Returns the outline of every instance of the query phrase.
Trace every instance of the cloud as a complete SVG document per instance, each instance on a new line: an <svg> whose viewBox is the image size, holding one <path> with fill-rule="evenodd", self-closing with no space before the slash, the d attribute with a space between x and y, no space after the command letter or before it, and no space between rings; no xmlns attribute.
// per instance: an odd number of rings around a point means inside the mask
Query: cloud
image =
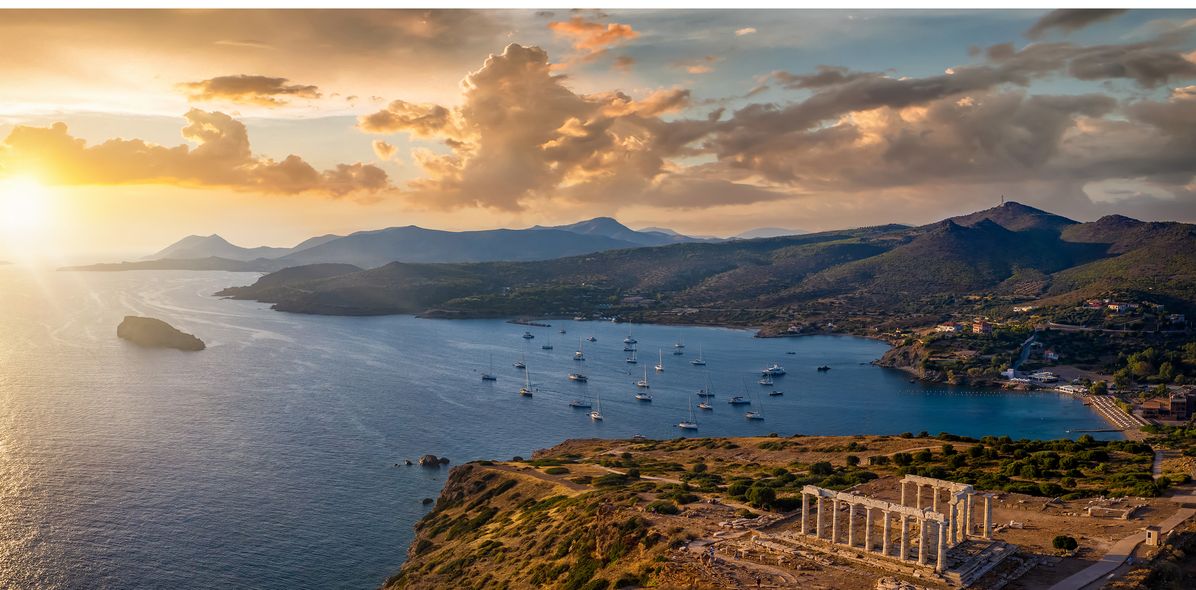
<svg viewBox="0 0 1196 590"><path fill-rule="evenodd" d="M407 131L421 137L431 137L445 132L452 126L451 113L447 108L432 104L416 104L394 99L385 109L358 118L358 127L369 133L392 133L398 131Z"/></svg>
<svg viewBox="0 0 1196 590"><path fill-rule="evenodd" d="M581 95L566 87L564 77L553 74L546 51L511 43L501 54L489 56L481 68L465 76L461 105L451 110L431 104L412 110L397 100L387 109L360 119L363 131L387 132L406 131L416 135L436 135L445 139L451 151L416 150L412 155L425 174L409 184L415 201L426 207L441 208L476 206L515 211L536 200L615 201L643 194L671 172L665 170L667 159L681 154L714 123L709 121L663 121L661 115L681 112L691 105L690 91L680 88L657 90L637 100L618 91ZM424 124L428 113L438 113L433 124ZM398 109L406 116L395 116Z"/></svg>
<svg viewBox="0 0 1196 590"><path fill-rule="evenodd" d="M187 186L217 187L243 191L290 194L306 192L337 196L359 193L375 193L390 187L386 173L375 166L360 163L340 164L331 170L318 171L299 156L291 155L281 161L252 155L246 125L224 113L191 109L184 116L186 124L181 131L182 137L197 146L180 145L169 147L138 140L111 139L91 147L82 139L71 136L65 123L55 123L48 127L15 126L3 143L4 149L0 153L0 167L33 172L48 182L67 184L177 184Z"/></svg>
<svg viewBox="0 0 1196 590"><path fill-rule="evenodd" d="M707 55L702 57L677 61L673 62L673 66L684 70L688 73L697 75L709 73L714 71L714 65L722 59L713 55Z"/></svg>
<svg viewBox="0 0 1196 590"><path fill-rule="evenodd" d="M623 55L616 58L613 63L614 68L623 72L630 72L636 61L634 57L627 55Z"/></svg>
<svg viewBox="0 0 1196 590"><path fill-rule="evenodd" d="M389 160L397 154L397 148L391 144L383 140L376 140L378 139L372 141L372 148L379 159L385 161Z"/></svg>
<svg viewBox="0 0 1196 590"><path fill-rule="evenodd" d="M196 82L178 84L191 102L219 101L273 107L287 104L287 98L304 98L313 99L320 98L321 94L315 85L288 84L289 80L285 78L256 75L235 75L233 76L222 76Z"/></svg>
<svg viewBox="0 0 1196 590"><path fill-rule="evenodd" d="M787 89L810 89L842 84L859 79L881 77L880 73L866 72L852 72L846 68L820 65L815 73L800 75L782 71L773 72L770 76Z"/></svg>
<svg viewBox="0 0 1196 590"><path fill-rule="evenodd" d="M569 39L576 53L563 63L562 68L576 63L592 61L603 55L611 48L638 37L639 33L628 24L614 23L603 24L578 16L574 16L567 21L551 21L547 26L557 36Z"/></svg>
<svg viewBox="0 0 1196 590"><path fill-rule="evenodd" d="M1057 9L1048 13L1035 22L1025 33L1026 38L1039 39L1052 29L1057 29L1065 34L1084 28L1094 23L1114 18L1128 11L1124 9Z"/></svg>
<svg viewBox="0 0 1196 590"><path fill-rule="evenodd" d="M735 30L735 36L742 36L754 34L757 32L757 29L753 27L746 27Z"/></svg>

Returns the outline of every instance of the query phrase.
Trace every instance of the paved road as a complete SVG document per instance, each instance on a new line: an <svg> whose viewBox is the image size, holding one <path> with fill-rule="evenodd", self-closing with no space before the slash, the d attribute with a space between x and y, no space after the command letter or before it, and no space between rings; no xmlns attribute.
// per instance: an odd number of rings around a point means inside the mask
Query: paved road
<svg viewBox="0 0 1196 590"><path fill-rule="evenodd" d="M1080 590L1101 580L1119 568L1146 537L1145 530L1132 534L1116 542L1101 560L1086 568L1051 586L1050 590ZM1157 525L1164 533L1169 532L1182 523L1196 514L1196 509L1188 508L1180 508L1170 517ZM1171 498L1174 502L1182 504L1194 498L1191 489L1179 488Z"/></svg>

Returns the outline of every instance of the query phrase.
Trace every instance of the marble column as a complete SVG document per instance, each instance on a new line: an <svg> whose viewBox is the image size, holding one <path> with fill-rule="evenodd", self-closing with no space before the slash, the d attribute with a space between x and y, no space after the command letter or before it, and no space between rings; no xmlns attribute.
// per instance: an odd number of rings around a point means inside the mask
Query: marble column
<svg viewBox="0 0 1196 590"><path fill-rule="evenodd" d="M915 484L916 495L915 498L915 507L921 510L922 506L922 484Z"/></svg>
<svg viewBox="0 0 1196 590"><path fill-rule="evenodd" d="M987 493L984 497L984 535L985 539L992 540L992 496Z"/></svg>
<svg viewBox="0 0 1196 590"><path fill-rule="evenodd" d="M926 565L926 557L927 525L927 521L924 519L918 519L918 565Z"/></svg>
<svg viewBox="0 0 1196 590"><path fill-rule="evenodd" d="M899 515L900 521L900 529L899 533L900 537L899 557L901 561L907 561L907 518L905 514Z"/></svg>
<svg viewBox="0 0 1196 590"><path fill-rule="evenodd" d="M816 509L815 538L822 538L824 529L823 518L824 512L824 502L822 496L816 496Z"/></svg>
<svg viewBox="0 0 1196 590"><path fill-rule="evenodd" d="M936 571L939 573L944 573L946 566L945 532L943 523L937 521L936 525L937 539L937 544Z"/></svg>
<svg viewBox="0 0 1196 590"><path fill-rule="evenodd" d="M839 512L837 499L831 499L830 503L832 519L831 538L831 543L838 543L839 534L838 523L838 514Z"/></svg>
<svg viewBox="0 0 1196 590"><path fill-rule="evenodd" d="M855 504L849 502L849 507L847 523L847 547L854 547L855 543L854 530Z"/></svg>
<svg viewBox="0 0 1196 590"><path fill-rule="evenodd" d="M965 496L964 517L964 523L962 540L965 540L973 533L971 523L973 519L973 501L974 495L969 493Z"/></svg>
<svg viewBox="0 0 1196 590"><path fill-rule="evenodd" d="M938 512L939 508L938 509L940 491L937 487L931 486L932 492L932 509L934 512Z"/></svg>
<svg viewBox="0 0 1196 590"><path fill-rule="evenodd" d="M807 522L809 514L809 495L803 492L801 498L802 499L800 533L803 536L808 534L808 524Z"/></svg>
<svg viewBox="0 0 1196 590"><path fill-rule="evenodd" d="M890 527L891 515L887 510L882 510L883 525L882 538L882 544L881 553L887 557L890 553Z"/></svg>
<svg viewBox="0 0 1196 590"><path fill-rule="evenodd" d="M872 536L871 538L872 528L871 507L865 507L864 518L865 516L864 545L865 552L871 552L873 549Z"/></svg>
<svg viewBox="0 0 1196 590"><path fill-rule="evenodd" d="M900 492L900 504L904 506L907 502L906 495L906 482L902 481L899 482Z"/></svg>

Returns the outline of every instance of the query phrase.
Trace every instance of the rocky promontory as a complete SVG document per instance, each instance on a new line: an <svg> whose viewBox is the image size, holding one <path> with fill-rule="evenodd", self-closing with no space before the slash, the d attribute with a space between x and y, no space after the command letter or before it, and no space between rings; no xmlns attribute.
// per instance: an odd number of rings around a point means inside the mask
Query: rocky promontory
<svg viewBox="0 0 1196 590"><path fill-rule="evenodd" d="M153 318L134 316L126 316L117 328L117 336L130 341L140 346L158 348L171 348L187 351L199 351L205 348L204 342L193 335L182 332L164 321Z"/></svg>

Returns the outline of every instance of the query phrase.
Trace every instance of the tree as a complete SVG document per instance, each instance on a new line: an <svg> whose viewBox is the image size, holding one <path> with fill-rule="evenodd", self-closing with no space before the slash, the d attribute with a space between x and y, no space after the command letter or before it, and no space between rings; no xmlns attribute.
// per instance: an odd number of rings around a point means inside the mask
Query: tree
<svg viewBox="0 0 1196 590"><path fill-rule="evenodd" d="M1090 386L1089 390L1092 395L1106 395L1108 392L1108 384L1104 381L1096 381Z"/></svg>
<svg viewBox="0 0 1196 590"><path fill-rule="evenodd" d="M818 475L823 476L833 474L834 469L831 463L823 461L824 462L818 462L811 464L809 470L812 475Z"/></svg>
<svg viewBox="0 0 1196 590"><path fill-rule="evenodd" d="M860 458L855 455L849 455L845 458L848 466L852 466L852 467L860 465Z"/></svg>
<svg viewBox="0 0 1196 590"><path fill-rule="evenodd" d="M776 500L776 494L775 489L765 486L754 486L748 490L747 497L748 502L754 506L759 507L767 506Z"/></svg>
<svg viewBox="0 0 1196 590"><path fill-rule="evenodd" d="M1065 535L1059 535L1054 538L1052 543L1054 548L1067 551L1074 551L1078 546L1077 540L1073 537Z"/></svg>

